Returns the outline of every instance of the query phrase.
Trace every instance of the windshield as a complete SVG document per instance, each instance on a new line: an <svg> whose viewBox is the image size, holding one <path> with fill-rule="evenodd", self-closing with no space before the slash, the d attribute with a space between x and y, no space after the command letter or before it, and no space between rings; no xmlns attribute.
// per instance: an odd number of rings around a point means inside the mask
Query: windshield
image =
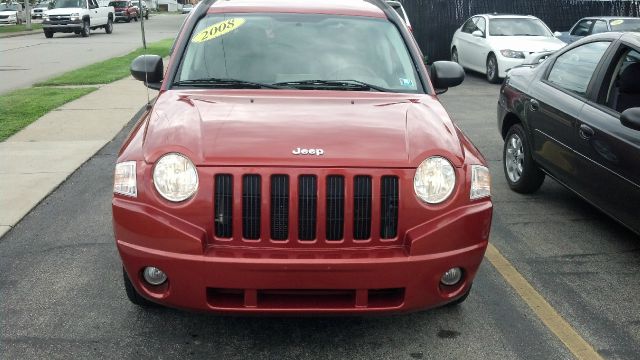
<svg viewBox="0 0 640 360"><path fill-rule="evenodd" d="M553 35L544 23L540 19L520 18L505 18L503 19L491 19L489 23L489 34L492 36L539 36L552 37Z"/></svg>
<svg viewBox="0 0 640 360"><path fill-rule="evenodd" d="M4 4L0 4L0 11L5 11L10 10L17 11L18 9L18 8L17 4L12 4L8 5Z"/></svg>
<svg viewBox="0 0 640 360"><path fill-rule="evenodd" d="M218 78L239 80L267 84L308 81L355 80L389 91L414 92L418 91L418 81L409 53L399 32L390 22L374 18L302 14L211 14L199 21L193 32L189 43L181 62L176 81Z"/></svg>
<svg viewBox="0 0 640 360"><path fill-rule="evenodd" d="M52 8L84 8L85 6L85 1L83 0L56 0Z"/></svg>
<svg viewBox="0 0 640 360"><path fill-rule="evenodd" d="M618 19L610 21L612 31L617 32L640 32L640 19Z"/></svg>
<svg viewBox="0 0 640 360"><path fill-rule="evenodd" d="M113 1L109 3L109 6L118 7L126 7L127 5L127 1Z"/></svg>

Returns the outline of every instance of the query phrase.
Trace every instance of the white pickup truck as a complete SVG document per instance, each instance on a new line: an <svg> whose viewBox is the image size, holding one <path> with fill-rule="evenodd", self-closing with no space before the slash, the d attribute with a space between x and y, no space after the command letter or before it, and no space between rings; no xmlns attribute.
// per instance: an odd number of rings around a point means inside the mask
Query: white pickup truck
<svg viewBox="0 0 640 360"><path fill-rule="evenodd" d="M80 34L83 38L89 36L91 29L104 28L107 34L111 34L113 30L114 11L114 7L99 7L97 0L55 0L47 11L43 15L43 21L42 26L46 38L51 38L55 32L72 33Z"/></svg>

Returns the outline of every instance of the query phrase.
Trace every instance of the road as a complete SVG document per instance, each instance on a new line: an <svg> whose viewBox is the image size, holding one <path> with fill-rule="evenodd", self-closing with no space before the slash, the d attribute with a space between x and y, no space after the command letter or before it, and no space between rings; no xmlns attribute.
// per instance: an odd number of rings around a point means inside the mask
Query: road
<svg viewBox="0 0 640 360"><path fill-rule="evenodd" d="M128 23L120 22L114 24L114 30L112 34L106 34L103 29L92 30L90 37L84 38L74 34L56 33L52 39L46 39L41 31L36 31L33 35L29 35L9 38L0 38L0 72L2 76L0 83L0 94L15 89L23 88L68 71L109 58L126 54L131 51L142 46L140 22L133 22ZM150 42L174 37L186 15L153 15L145 23L147 41Z"/></svg>
<svg viewBox="0 0 640 360"><path fill-rule="evenodd" d="M37 359L42 358L150 358L301 359L572 359L571 352L525 303L488 260L483 263L470 297L460 307L439 309L401 316L365 318L295 318L223 317L162 308L141 309L131 305L125 297L121 276L121 267L112 235L110 205L113 169L117 151L129 129L124 129L116 138L81 168L0 240L0 341L3 358ZM450 90L442 99L454 119L488 158L493 175L493 194L495 210L491 242L576 331L606 359L637 359L640 352L640 238L611 220L553 181L547 179L538 194L525 196L511 192L506 185L501 168L501 140L496 129L495 106L499 88L471 74L461 87Z"/></svg>

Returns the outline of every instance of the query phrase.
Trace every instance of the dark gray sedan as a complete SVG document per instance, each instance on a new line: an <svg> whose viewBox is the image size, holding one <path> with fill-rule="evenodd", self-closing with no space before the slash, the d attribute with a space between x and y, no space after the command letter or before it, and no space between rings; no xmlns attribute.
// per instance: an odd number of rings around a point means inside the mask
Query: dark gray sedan
<svg viewBox="0 0 640 360"><path fill-rule="evenodd" d="M640 234L640 33L606 33L591 36L567 46L540 63L511 70L501 88L498 106L498 124L500 133L505 140L503 151L503 166L507 181L512 190L523 193L534 193L541 185L546 175L556 180L623 224Z"/></svg>
<svg viewBox="0 0 640 360"><path fill-rule="evenodd" d="M640 32L640 18L632 17L588 17L580 20L567 32L557 32L553 34L558 38L568 44L593 34L608 32Z"/></svg>

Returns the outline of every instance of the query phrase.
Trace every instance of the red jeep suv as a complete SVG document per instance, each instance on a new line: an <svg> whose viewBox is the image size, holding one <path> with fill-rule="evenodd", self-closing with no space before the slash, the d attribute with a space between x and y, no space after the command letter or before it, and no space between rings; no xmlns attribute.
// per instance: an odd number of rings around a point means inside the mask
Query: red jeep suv
<svg viewBox="0 0 640 360"><path fill-rule="evenodd" d="M114 233L124 268L124 283L129 300L138 305L157 303L172 307L225 313L298 314L350 314L406 312L462 302L467 296L487 246L491 222L490 175L482 155L450 119L436 95L464 81L464 72L456 63L436 62L427 71L417 44L395 11L382 0L301 1L281 0L204 0L190 13L177 39L165 73L161 57L150 55L138 57L131 65L132 76L161 91L152 106L141 118L121 149L115 169L113 208Z"/></svg>

